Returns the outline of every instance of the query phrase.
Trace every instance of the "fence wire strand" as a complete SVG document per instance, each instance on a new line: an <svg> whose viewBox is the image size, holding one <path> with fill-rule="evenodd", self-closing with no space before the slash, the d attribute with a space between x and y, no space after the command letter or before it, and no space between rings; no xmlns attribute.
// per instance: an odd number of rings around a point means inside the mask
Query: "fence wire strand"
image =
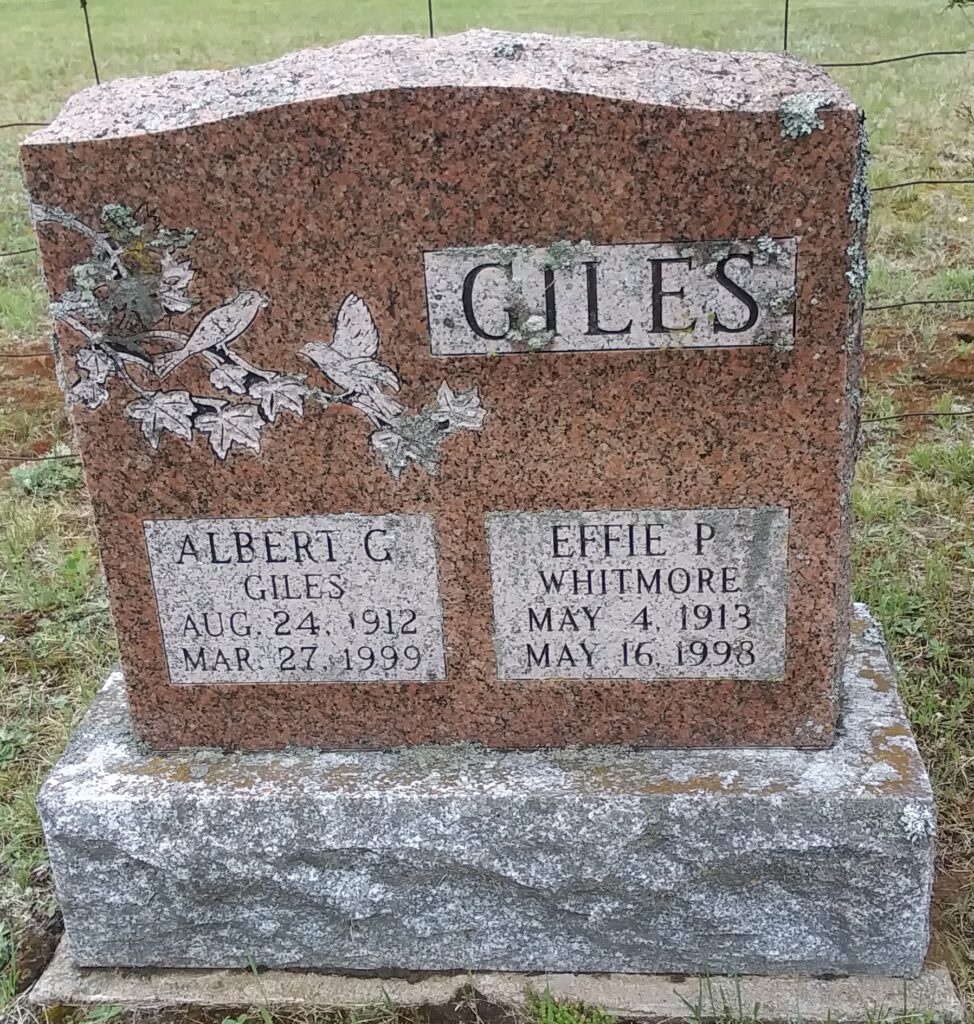
<svg viewBox="0 0 974 1024"><path fill-rule="evenodd" d="M89 15L88 8L88 0L80 0L80 5L83 13L86 30L89 49L96 84L100 84L100 77L95 52Z"/></svg>
<svg viewBox="0 0 974 1024"><path fill-rule="evenodd" d="M23 456L10 456L0 455L0 462L21 464L22 463L37 463L57 460L76 459L80 458L79 453L71 453L52 455L38 457L34 456L27 457Z"/></svg>
<svg viewBox="0 0 974 1024"><path fill-rule="evenodd" d="M884 310L889 310L915 306L966 304L974 303L974 297L967 298L924 299L897 301L899 302L865 305L864 310L868 312Z"/></svg>
<svg viewBox="0 0 974 1024"><path fill-rule="evenodd" d="M969 185L974 184L974 178L962 178L960 179L915 179L886 185L871 187L869 192L876 193L917 186L964 185Z"/></svg>
<svg viewBox="0 0 974 1024"><path fill-rule="evenodd" d="M952 49L950 50L942 50L924 51L884 58L846 62L818 63L820 67L828 69L835 68L847 68L877 66L911 60L937 56L968 55L974 53L974 50L966 49Z"/></svg>
<svg viewBox="0 0 974 1024"><path fill-rule="evenodd" d="M961 418L974 416L974 411L962 411L938 412L930 410L928 411L895 414L879 417L868 418L861 420L862 424L867 424L897 421L905 419L918 418Z"/></svg>

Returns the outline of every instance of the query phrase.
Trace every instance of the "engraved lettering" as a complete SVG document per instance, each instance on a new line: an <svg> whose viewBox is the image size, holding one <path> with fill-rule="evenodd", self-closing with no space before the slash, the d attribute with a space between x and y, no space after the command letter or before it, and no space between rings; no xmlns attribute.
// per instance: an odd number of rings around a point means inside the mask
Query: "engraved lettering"
<svg viewBox="0 0 974 1024"><path fill-rule="evenodd" d="M368 557L373 561L377 562L390 561L391 556L388 550L381 548L378 540L373 541L373 537L380 535L384 536L386 531L379 529L368 530L365 536L365 551Z"/></svg>
<svg viewBox="0 0 974 1024"><path fill-rule="evenodd" d="M727 679L774 681L782 679L785 662L786 611L788 600L788 511L778 508L671 510L499 512L486 516L493 596L493 627L499 679Z"/></svg>
<svg viewBox="0 0 974 1024"><path fill-rule="evenodd" d="M719 284L744 305L747 310L747 317L741 325L734 327L729 327L722 323L718 316L714 316L714 333L742 333L754 327L758 321L760 311L757 303L754 298L737 283L728 277L726 269L728 263L732 260L744 260L749 267L753 267L753 253L735 253L727 256L717 263L716 279Z"/></svg>
<svg viewBox="0 0 974 1024"><path fill-rule="evenodd" d="M423 682L446 676L433 517L427 514L377 515L338 514L289 518L172 520L147 521L143 525L170 680L175 684L310 682L322 683Z"/></svg>
<svg viewBox="0 0 974 1024"><path fill-rule="evenodd" d="M498 341L504 339L510 329L510 317L507 318L507 324L503 332L499 334L491 334L482 327L477 318L473 306L473 289L480 274L490 269L498 269L509 272L511 268L499 263L484 263L473 268L464 279L462 295L462 309L467 323L475 335L479 338L490 341Z"/></svg>
<svg viewBox="0 0 974 1024"><path fill-rule="evenodd" d="M692 331L696 324L696 320L691 320L690 324L676 325L666 324L664 314L664 298L673 297L683 299L685 295L685 287L669 290L664 289L663 272L665 266L671 264L685 264L689 270L692 266L692 257L670 257L668 258L654 258L650 260L652 288L652 320L650 332L654 334L667 333L675 331Z"/></svg>
<svg viewBox="0 0 974 1024"><path fill-rule="evenodd" d="M631 318L624 327L617 329L609 329L601 327L599 323L598 282L597 263L593 261L585 261L587 298L587 335L626 335L630 333L633 322Z"/></svg>
<svg viewBox="0 0 974 1024"><path fill-rule="evenodd" d="M524 313L543 319L548 336L541 348L553 352L771 345L794 337L793 303L799 239L775 238L773 259L759 238L689 242L620 243L595 245L559 239L546 246L506 245L501 259L496 245L446 249L423 254L431 351L435 356L524 354L524 337L515 327Z"/></svg>
<svg viewBox="0 0 974 1024"><path fill-rule="evenodd" d="M181 546L179 556L177 560L177 564L182 564L185 558L189 556L198 562L199 560L199 555L191 538L188 534L184 536Z"/></svg>

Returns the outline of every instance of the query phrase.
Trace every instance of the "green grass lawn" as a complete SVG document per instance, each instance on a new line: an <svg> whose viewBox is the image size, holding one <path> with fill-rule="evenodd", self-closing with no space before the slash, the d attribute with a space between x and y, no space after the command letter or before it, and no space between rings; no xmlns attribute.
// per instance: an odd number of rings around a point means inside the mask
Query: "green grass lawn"
<svg viewBox="0 0 974 1024"><path fill-rule="evenodd" d="M947 960L970 1001L974 996L974 417L954 416L867 424L856 484L855 589L883 620L901 673L901 686L937 791L941 823L935 954ZM57 931L56 908L33 802L37 786L115 655L84 487L64 462L10 475L0 467L0 1019L41 964ZM367 0L313 3L309 0L88 0L102 78L261 61L298 48L367 33L426 32L427 0ZM867 110L875 157L869 173L873 186L916 177L974 177L974 56L924 60L834 73ZM434 0L437 33L479 26L638 37L709 48L779 49L783 0L621 0L573 3L568 0ZM870 301L949 296L974 298L974 186L897 190L876 195L870 233ZM868 315L866 414L871 417L933 409L941 413L974 411L974 303L967 307L930 307ZM93 74L77 0L0 0L0 122L48 119L69 94L91 83ZM974 46L974 14L943 10L942 0L792 0L790 49L815 61L866 59L909 51ZM0 453L31 455L69 439L57 391L25 362L0 359ZM34 256L0 260L0 354L44 349L50 331ZM0 130L0 251L33 245L17 163L18 129Z"/></svg>

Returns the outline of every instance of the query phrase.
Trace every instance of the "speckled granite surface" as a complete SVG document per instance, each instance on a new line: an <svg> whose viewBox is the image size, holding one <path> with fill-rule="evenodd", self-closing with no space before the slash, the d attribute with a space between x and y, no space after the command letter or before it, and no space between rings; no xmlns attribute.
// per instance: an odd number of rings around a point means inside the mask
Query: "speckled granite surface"
<svg viewBox="0 0 974 1024"><path fill-rule="evenodd" d="M844 674L839 738L830 750L649 751L615 746L542 752L499 752L464 744L383 752L223 753L212 748L157 755L135 741L120 676L111 677L39 796L40 811L73 958L81 965L204 967L274 966L350 969L738 973L917 974L926 951L933 864L934 803L928 780L900 703L881 633L860 605Z"/></svg>
<svg viewBox="0 0 974 1024"><path fill-rule="evenodd" d="M434 40L363 40L238 73L184 73L86 90L21 151L48 285L58 300L60 362L89 482L136 731L157 747L203 743L270 749L292 743L344 747L473 741L512 748L618 741L650 746L827 745L833 736L836 685L847 638L849 491L856 434L863 221L859 111L822 73L789 57L676 51L653 45L476 33ZM676 679L658 683L616 680L498 681L495 669L484 515L495 510L741 507L789 508L787 662L781 682ZM141 523L148 519L392 512L434 515L447 670L442 682L345 685L171 685L167 670ZM794 346L691 349L657 350L439 358L430 354L422 254L454 246L755 239L798 237ZM399 392L370 394L387 409L423 409L448 381L451 425L434 474L411 463L396 478L376 457L396 460L398 437L362 428L382 412L311 394L324 380L302 352L328 336L335 313L352 294L366 301L381 340L376 382L392 367ZM193 355L216 332L234 345ZM98 345L114 346L114 363L99 358ZM160 232L159 227L197 231L192 238Z"/></svg>

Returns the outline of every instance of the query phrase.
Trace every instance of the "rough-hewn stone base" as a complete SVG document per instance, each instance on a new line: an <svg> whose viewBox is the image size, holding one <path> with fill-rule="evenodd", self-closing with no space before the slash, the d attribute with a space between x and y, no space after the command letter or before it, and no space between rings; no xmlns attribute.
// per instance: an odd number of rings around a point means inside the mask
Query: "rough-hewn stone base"
<svg viewBox="0 0 974 1024"><path fill-rule="evenodd" d="M131 735L121 678L111 677L40 795L40 807L74 960L88 966L238 967L246 964L355 970L875 974L914 976L927 947L934 811L930 787L898 698L883 639L863 608L857 610L845 679L840 736L830 751L585 749L506 753L464 746L361 753L300 751L239 755L198 749L166 754L146 752Z"/></svg>

